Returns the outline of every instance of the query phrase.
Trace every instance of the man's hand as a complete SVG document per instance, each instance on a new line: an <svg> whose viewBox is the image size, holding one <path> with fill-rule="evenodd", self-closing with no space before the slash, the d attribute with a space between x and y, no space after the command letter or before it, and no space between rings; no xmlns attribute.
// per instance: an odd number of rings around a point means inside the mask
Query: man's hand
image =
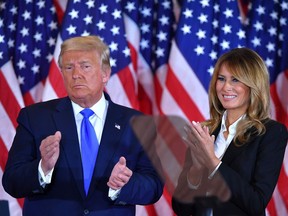
<svg viewBox="0 0 288 216"><path fill-rule="evenodd" d="M61 132L59 131L58 130L55 134L47 137L41 142L40 149L42 162L41 163L41 167L45 175L54 168L55 165L59 157L60 149Z"/></svg>
<svg viewBox="0 0 288 216"><path fill-rule="evenodd" d="M126 165L126 161L125 157L120 157L120 158L117 164L116 163L112 171L108 182L107 185L111 188L115 190L121 189L129 180L133 173L132 172Z"/></svg>

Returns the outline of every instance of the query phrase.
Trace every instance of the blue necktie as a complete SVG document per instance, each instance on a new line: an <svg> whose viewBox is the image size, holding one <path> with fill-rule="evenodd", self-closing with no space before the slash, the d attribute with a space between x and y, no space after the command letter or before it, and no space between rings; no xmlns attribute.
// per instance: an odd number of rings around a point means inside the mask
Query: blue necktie
<svg viewBox="0 0 288 216"><path fill-rule="evenodd" d="M89 117L95 113L90 109L86 108L80 112L83 116L83 119L81 125L81 150L82 160L83 170L84 186L86 194L87 196L93 172L95 163L98 151L99 145L94 128L89 120Z"/></svg>

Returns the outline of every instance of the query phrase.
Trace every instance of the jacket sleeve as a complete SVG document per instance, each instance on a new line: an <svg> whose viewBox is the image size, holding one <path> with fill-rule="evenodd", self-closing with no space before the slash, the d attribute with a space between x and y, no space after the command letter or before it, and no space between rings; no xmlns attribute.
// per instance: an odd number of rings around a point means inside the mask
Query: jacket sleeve
<svg viewBox="0 0 288 216"><path fill-rule="evenodd" d="M25 197L34 193L39 193L43 192L43 188L40 186L38 174L38 167L40 159L39 152L39 147L37 150L36 139L32 135L31 126L30 128L28 113L25 108L21 110L17 119L18 125L16 129L16 134L14 138L13 143L9 152L7 161L3 176L2 183L4 188L7 193L16 198L20 198Z"/></svg>
<svg viewBox="0 0 288 216"><path fill-rule="evenodd" d="M249 215L258 215L263 214L267 205L270 200L277 182L283 161L288 136L286 127L283 125L274 121L269 121L266 125L266 133L256 138L246 146L247 150L244 151L229 164L223 162L219 168L219 170L230 188L232 196L230 202L237 206Z"/></svg>

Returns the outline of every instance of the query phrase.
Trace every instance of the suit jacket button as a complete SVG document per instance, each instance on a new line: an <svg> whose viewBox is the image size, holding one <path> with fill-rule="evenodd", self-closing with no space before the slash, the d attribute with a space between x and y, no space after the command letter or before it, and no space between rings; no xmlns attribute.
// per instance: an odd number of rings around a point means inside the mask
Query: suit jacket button
<svg viewBox="0 0 288 216"><path fill-rule="evenodd" d="M89 210L87 209L84 210L84 215L85 215L89 214Z"/></svg>

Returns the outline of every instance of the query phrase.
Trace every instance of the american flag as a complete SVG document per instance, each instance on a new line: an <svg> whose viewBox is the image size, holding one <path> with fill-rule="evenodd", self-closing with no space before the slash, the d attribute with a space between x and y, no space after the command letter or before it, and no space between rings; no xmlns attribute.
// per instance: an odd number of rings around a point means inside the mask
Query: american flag
<svg viewBox="0 0 288 216"><path fill-rule="evenodd" d="M42 1L33 2L28 0L24 1L11 0L7 1L1 1L0 6L0 103L1 128L0 129L0 176L2 180L3 170L7 159L8 151L11 146L17 124L16 118L20 109L25 106L42 100L43 82L48 75L49 67L55 47L58 30L58 25L55 7L53 5L52 1ZM9 200L11 215L21 215L21 208L23 204L23 199L16 200L12 198L5 193L1 183L0 194L0 199Z"/></svg>
<svg viewBox="0 0 288 216"><path fill-rule="evenodd" d="M169 58L169 68L166 76L165 85L160 103L164 114L175 114L180 116L189 121L193 120L198 121L202 121L209 117L209 107L207 93L211 75L213 68L218 57L225 52L233 48L245 46L253 49L261 55L265 62L269 70L272 102L271 109L272 117L288 126L288 100L286 96L288 89L288 51L287 47L288 27L288 1L263 1L259 0L255 1L217 0L212 1L206 0L187 0L182 2L182 8L177 26L175 38L172 41L172 46ZM288 156L286 151L286 153L279 180L272 198L266 210L268 215L288 215L287 205L288 206L287 188L284 183L287 182ZM239 2L241 7L239 10Z"/></svg>
<svg viewBox="0 0 288 216"><path fill-rule="evenodd" d="M288 1L280 0L269 1L229 0L182 0L178 9L176 0L133 0L45 0L34 1L30 0L1 0L0 5L0 73L0 174L1 180L9 149L15 133L16 119L20 108L33 103L66 95L57 63L60 45L66 38L82 35L97 34L109 45L111 53L112 76L106 87L114 102L138 109L148 114L168 114L180 116L187 120L201 121L209 117L209 109L207 91L214 64L220 55L232 48L240 46L247 46L258 52L266 62L271 76L272 117L288 126L288 98L284 96L288 93ZM287 181L288 157L286 153L279 181L267 210L268 215L288 215L288 196ZM173 215L170 203L171 194L164 190L164 194L155 205L143 207L137 205L137 216ZM10 216L20 216L23 203L22 199L17 200L6 194L1 183L0 190L0 199L9 200Z"/></svg>

